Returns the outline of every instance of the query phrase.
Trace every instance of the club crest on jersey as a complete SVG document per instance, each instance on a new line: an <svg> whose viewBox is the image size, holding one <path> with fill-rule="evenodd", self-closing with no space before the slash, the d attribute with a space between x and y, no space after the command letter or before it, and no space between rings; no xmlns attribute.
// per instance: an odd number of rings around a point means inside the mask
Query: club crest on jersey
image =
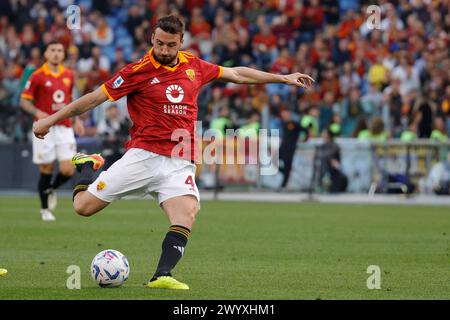
<svg viewBox="0 0 450 320"><path fill-rule="evenodd" d="M173 103L179 103L183 100L184 96L184 90L178 85L171 85L167 87L166 92L166 96L169 101Z"/></svg>
<svg viewBox="0 0 450 320"><path fill-rule="evenodd" d="M192 69L188 69L185 71L188 77L191 81L194 81L195 77L195 71Z"/></svg>
<svg viewBox="0 0 450 320"><path fill-rule="evenodd" d="M69 78L66 77L62 79L63 82L65 86L69 87L71 82Z"/></svg>
<svg viewBox="0 0 450 320"><path fill-rule="evenodd" d="M123 84L124 81L122 77L120 75L117 79L116 77L116 81L115 79L113 83L113 88L115 89L119 87Z"/></svg>

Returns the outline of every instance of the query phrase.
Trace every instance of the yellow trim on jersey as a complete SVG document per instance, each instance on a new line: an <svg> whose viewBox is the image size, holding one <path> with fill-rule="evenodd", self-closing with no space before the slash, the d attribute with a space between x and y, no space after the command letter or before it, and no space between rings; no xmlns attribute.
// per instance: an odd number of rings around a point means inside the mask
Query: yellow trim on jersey
<svg viewBox="0 0 450 320"><path fill-rule="evenodd" d="M34 96L31 95L26 93L21 93L21 97L22 97L29 100L34 100Z"/></svg>
<svg viewBox="0 0 450 320"><path fill-rule="evenodd" d="M61 63L59 66L59 70L56 74L51 71L48 65L48 63L44 63L40 69L47 75L49 75L56 78L60 77L64 72L65 70L64 66Z"/></svg>
<svg viewBox="0 0 450 320"><path fill-rule="evenodd" d="M102 84L101 87L102 91L106 94L110 101L115 101L115 99L113 99L107 90L105 84Z"/></svg>
<svg viewBox="0 0 450 320"><path fill-rule="evenodd" d="M145 56L144 56L139 64L132 66L133 71L137 71L138 70L149 63L151 60L151 58L147 55Z"/></svg>
<svg viewBox="0 0 450 320"><path fill-rule="evenodd" d="M222 77L223 73L223 67L221 66L219 66L219 74L216 79L218 79Z"/></svg>

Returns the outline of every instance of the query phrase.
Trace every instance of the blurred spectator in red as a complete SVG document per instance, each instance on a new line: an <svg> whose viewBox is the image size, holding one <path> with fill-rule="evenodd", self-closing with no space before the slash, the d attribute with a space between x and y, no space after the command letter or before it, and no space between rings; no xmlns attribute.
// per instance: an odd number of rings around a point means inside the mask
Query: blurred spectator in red
<svg viewBox="0 0 450 320"><path fill-rule="evenodd" d="M253 41L253 48L256 61L257 65L262 68L267 70L268 66L271 62L273 57L276 53L276 49L277 39L272 32L271 28L268 24L264 23L260 26L260 31L254 36Z"/></svg>
<svg viewBox="0 0 450 320"><path fill-rule="evenodd" d="M344 38L349 36L353 31L354 30L358 30L358 29L363 22L363 19L359 16L361 15L357 14L352 10L348 10L345 15L339 27L337 32L337 36L340 38Z"/></svg>
<svg viewBox="0 0 450 320"><path fill-rule="evenodd" d="M271 69L271 72L281 74L287 74L292 73L293 68L294 64L294 60L291 56L289 51L288 48L282 48L278 57L274 62Z"/></svg>
<svg viewBox="0 0 450 320"><path fill-rule="evenodd" d="M100 46L106 46L110 45L113 41L114 37L114 33L113 29L109 26L106 20L103 16L99 15L96 20L95 23L95 27L92 36L92 42L97 45Z"/></svg>
<svg viewBox="0 0 450 320"><path fill-rule="evenodd" d="M109 73L105 70L101 68L100 67L96 61L92 66L92 68L87 74L87 81L85 91L86 92L94 91L96 88L108 80L110 77Z"/></svg>
<svg viewBox="0 0 450 320"><path fill-rule="evenodd" d="M50 28L50 32L54 40L61 42L64 46L67 49L72 41L72 35L70 29L68 29L66 24L66 20L63 14L57 11L54 11L54 16L53 14L54 21Z"/></svg>
<svg viewBox="0 0 450 320"><path fill-rule="evenodd" d="M202 9L198 7L194 7L192 11L190 30L191 35L200 39L206 39L210 38L211 31L211 27L205 19L202 13Z"/></svg>
<svg viewBox="0 0 450 320"><path fill-rule="evenodd" d="M319 82L320 88L320 95L323 99L324 94L329 91L333 93L334 97L335 97L339 99L341 95L341 90L339 80L336 73L337 71L335 65L331 62L330 62L326 65L326 69L323 71L322 75L322 79L320 83Z"/></svg>
<svg viewBox="0 0 450 320"><path fill-rule="evenodd" d="M310 0L309 6L303 6L301 29L302 31L315 33L321 31L323 26L324 20L324 11L320 4L319 0Z"/></svg>
<svg viewBox="0 0 450 320"><path fill-rule="evenodd" d="M292 40L294 30L290 24L289 23L289 19L287 15L283 14L273 19L272 26L272 31L276 38L277 38L278 42L281 42L287 44Z"/></svg>

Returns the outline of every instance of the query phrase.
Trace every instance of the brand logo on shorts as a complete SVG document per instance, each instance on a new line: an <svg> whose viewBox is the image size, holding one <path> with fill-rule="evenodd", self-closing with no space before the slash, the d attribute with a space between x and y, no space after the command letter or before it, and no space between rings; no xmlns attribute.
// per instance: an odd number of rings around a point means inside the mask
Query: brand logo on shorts
<svg viewBox="0 0 450 320"><path fill-rule="evenodd" d="M100 181L97 185L97 187L96 187L98 191L99 191L103 190L106 186L106 184L102 181Z"/></svg>
<svg viewBox="0 0 450 320"><path fill-rule="evenodd" d="M184 90L178 85L170 85L166 90L166 96L169 101L173 103L179 103L183 100L184 96Z"/></svg>

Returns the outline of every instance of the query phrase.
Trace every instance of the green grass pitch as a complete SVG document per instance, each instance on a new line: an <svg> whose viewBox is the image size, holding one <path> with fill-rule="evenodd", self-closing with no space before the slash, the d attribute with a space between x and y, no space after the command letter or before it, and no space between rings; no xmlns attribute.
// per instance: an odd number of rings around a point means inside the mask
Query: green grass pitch
<svg viewBox="0 0 450 320"><path fill-rule="evenodd" d="M204 202L184 256L174 271L174 276L190 285L191 290L184 292L148 289L142 286L153 273L159 258L161 242L170 224L154 200L123 200L115 202L103 211L90 218L79 217L72 210L70 198L60 199L56 222L40 222L37 198L2 196L0 200L0 268L8 268L8 275L0 278L0 299L188 299L192 300L213 299L285 299L289 300L308 299L450 299L450 209L445 207L364 205L345 205L310 203L297 203ZM119 250L127 256L131 266L130 277L121 288L99 289L90 276L90 263L95 254L109 248ZM70 275L66 272L68 265L78 265L81 269L81 290L66 289L66 280ZM371 274L366 272L369 265L379 265L381 272L381 289L368 290L366 283Z"/></svg>

